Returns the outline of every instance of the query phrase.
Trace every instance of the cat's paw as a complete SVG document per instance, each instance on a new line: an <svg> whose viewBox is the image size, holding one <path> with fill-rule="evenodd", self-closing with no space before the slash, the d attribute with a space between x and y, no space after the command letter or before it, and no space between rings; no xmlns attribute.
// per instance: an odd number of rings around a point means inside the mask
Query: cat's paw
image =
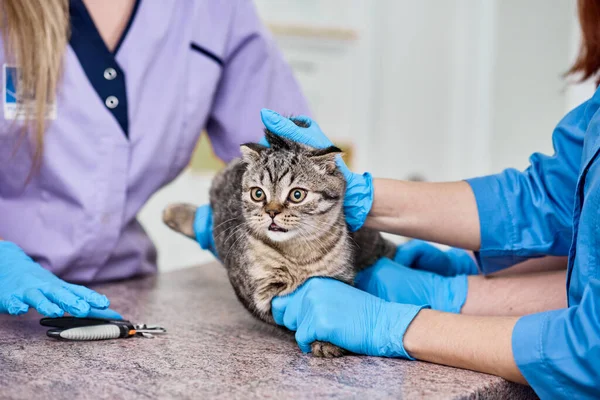
<svg viewBox="0 0 600 400"><path fill-rule="evenodd" d="M172 229L189 237L195 240L194 223L195 215L197 208L195 205L179 203L167 206L163 212L163 222Z"/></svg>
<svg viewBox="0 0 600 400"><path fill-rule="evenodd" d="M345 350L339 347L327 342L316 341L311 344L311 350L313 355L317 357L332 358L340 357L349 353Z"/></svg>

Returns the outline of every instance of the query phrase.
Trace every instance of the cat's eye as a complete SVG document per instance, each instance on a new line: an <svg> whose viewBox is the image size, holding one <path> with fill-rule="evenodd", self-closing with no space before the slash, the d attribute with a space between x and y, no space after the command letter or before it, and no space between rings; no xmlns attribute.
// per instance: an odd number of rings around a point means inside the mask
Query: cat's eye
<svg viewBox="0 0 600 400"><path fill-rule="evenodd" d="M303 189L296 188L291 190L288 196L288 198L291 202L295 203L299 203L303 201L306 197L307 193L307 191Z"/></svg>
<svg viewBox="0 0 600 400"><path fill-rule="evenodd" d="M259 202L264 200L265 199L265 195L263 190L262 189L258 187L253 187L250 192L252 200Z"/></svg>

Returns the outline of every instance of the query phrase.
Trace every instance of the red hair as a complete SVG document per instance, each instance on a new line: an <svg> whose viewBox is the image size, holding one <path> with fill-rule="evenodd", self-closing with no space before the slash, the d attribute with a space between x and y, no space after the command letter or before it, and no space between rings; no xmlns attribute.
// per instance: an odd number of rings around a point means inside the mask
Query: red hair
<svg viewBox="0 0 600 400"><path fill-rule="evenodd" d="M577 58L575 62L567 72L567 75L580 74L580 81L584 81L592 77L596 79L596 84L600 86L600 77L598 73L600 70L600 0L578 0L578 14L581 28L582 40Z"/></svg>

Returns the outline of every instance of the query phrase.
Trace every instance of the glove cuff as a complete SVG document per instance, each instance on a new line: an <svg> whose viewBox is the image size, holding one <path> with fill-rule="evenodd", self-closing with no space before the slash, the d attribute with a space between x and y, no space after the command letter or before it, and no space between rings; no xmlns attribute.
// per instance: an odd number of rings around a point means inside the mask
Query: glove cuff
<svg viewBox="0 0 600 400"><path fill-rule="evenodd" d="M415 305L391 303L386 303L391 307L386 313L386 317L389 318L389 324L387 327L387 333L388 341L379 351L378 355L388 357L400 357L413 361L417 360L409 354L404 347L403 341L406 331L418 313L423 309L427 309L432 308L428 305Z"/></svg>
<svg viewBox="0 0 600 400"><path fill-rule="evenodd" d="M456 275L458 276L447 278L442 278L448 280L447 282L449 283L447 293L448 298L446 307L443 307L440 309L447 312L459 314L466 301L467 296L468 292L468 279L467 275Z"/></svg>
<svg viewBox="0 0 600 400"><path fill-rule="evenodd" d="M353 174L351 179L349 180L344 201L344 206L347 223L351 232L359 230L363 225L372 207L374 195L373 180L372 175L367 172L363 174Z"/></svg>

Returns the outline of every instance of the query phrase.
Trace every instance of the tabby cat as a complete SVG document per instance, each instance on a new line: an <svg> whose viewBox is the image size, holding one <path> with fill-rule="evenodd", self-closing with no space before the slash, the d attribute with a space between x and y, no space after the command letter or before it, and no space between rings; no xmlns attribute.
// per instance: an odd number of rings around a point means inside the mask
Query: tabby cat
<svg viewBox="0 0 600 400"><path fill-rule="evenodd" d="M238 298L251 313L263 321L275 325L271 312L271 300L276 296L291 293L310 277L331 277L352 285L357 272L369 266L382 257L393 257L397 248L377 232L366 228L350 234L345 221L343 211L345 179L336 167L336 157L341 151L337 148L315 149L287 140L266 130L266 138L271 147L254 144L241 145L242 158L233 161L215 177L210 190L210 204L213 210L214 236L218 256L227 270L230 281ZM171 228L193 238L193 221L196 207L185 204L173 204L164 211L163 220ZM315 356L334 357L344 354L343 350L329 343L316 342L311 345Z"/></svg>

